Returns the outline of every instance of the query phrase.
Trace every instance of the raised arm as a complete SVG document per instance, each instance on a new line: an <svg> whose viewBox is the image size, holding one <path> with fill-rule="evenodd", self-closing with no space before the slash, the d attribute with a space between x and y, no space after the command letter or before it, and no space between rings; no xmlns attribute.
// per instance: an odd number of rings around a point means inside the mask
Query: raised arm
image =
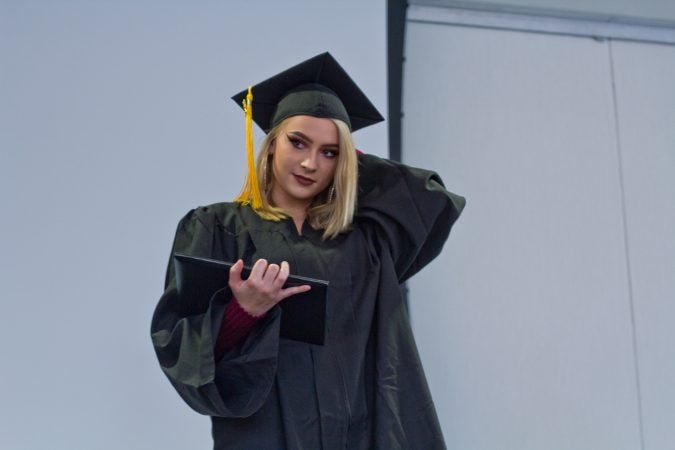
<svg viewBox="0 0 675 450"><path fill-rule="evenodd" d="M403 282L421 269L440 253L453 225L465 206L465 198L446 190L440 177L432 171L409 167L405 165L371 155L361 154L359 158L359 190L357 219L373 224L374 239L389 250L395 265L399 281Z"/></svg>

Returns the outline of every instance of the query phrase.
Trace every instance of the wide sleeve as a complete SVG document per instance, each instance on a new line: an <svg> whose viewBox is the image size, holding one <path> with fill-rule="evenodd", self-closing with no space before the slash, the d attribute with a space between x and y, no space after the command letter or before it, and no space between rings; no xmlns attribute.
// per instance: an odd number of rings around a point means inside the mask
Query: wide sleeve
<svg viewBox="0 0 675 450"><path fill-rule="evenodd" d="M179 223L173 245L165 282L165 290L154 312L151 327L152 342L162 370L180 395L195 411L203 414L225 417L247 417L259 409L268 396L276 374L279 325L279 311L272 310L256 325L242 345L230 351L219 362L214 359L214 348L226 305L232 293L226 288L214 294L205 310L199 311L185 306L189 299L178 298L172 257L174 252L197 256L219 258L235 257L237 255L222 255L219 247L217 231L223 231L216 226L212 211L207 208L200 208L187 214Z"/></svg>
<svg viewBox="0 0 675 450"><path fill-rule="evenodd" d="M363 154L359 156L359 186L357 210L356 216L357 220L371 224L373 238L377 243L391 254L399 281L403 282L423 268L440 253L453 225L461 213L465 205L465 198L447 191L440 177L435 172L411 167L371 155Z"/></svg>

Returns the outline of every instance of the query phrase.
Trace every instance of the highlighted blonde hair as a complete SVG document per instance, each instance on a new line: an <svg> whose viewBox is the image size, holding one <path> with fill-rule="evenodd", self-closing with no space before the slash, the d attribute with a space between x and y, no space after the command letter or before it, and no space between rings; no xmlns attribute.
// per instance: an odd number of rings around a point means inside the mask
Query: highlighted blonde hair
<svg viewBox="0 0 675 450"><path fill-rule="evenodd" d="M315 229L323 229L323 239L331 239L349 230L352 224L356 205L358 166L357 154L353 143L350 129L346 123L337 119L329 119L336 125L338 133L338 141L339 150L334 177L330 186L315 197L307 212L307 221ZM262 204L258 209L251 206L258 215L264 219L274 221L279 221L290 216L287 212L271 203L270 195L274 180L272 168L272 156L270 149L284 124L285 120L271 129L263 141L256 162L257 183L262 196ZM252 197L251 181L248 176L241 194L235 201L242 204L251 204ZM331 196L331 188L334 192Z"/></svg>

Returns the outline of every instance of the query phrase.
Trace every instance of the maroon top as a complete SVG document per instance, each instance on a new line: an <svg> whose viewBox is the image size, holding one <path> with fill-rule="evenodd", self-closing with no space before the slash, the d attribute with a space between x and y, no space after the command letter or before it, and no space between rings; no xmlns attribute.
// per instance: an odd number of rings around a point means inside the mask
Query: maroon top
<svg viewBox="0 0 675 450"><path fill-rule="evenodd" d="M249 333L255 324L262 316L253 316L247 312L241 307L236 299L233 296L226 308L223 318L218 336L215 345L214 354L217 361L229 350L241 342Z"/></svg>

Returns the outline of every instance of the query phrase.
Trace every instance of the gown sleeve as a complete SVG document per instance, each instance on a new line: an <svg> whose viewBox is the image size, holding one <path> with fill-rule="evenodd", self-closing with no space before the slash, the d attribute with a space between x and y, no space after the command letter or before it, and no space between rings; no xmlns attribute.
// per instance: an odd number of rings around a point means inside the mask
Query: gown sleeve
<svg viewBox="0 0 675 450"><path fill-rule="evenodd" d="M389 249L394 263L399 282L403 282L419 271L440 253L453 225L461 213L465 205L465 198L447 191L439 176L431 171L415 168L367 154L360 154L359 159L359 188L356 220L366 221L375 224L373 238L379 245Z"/></svg>
<svg viewBox="0 0 675 450"><path fill-rule="evenodd" d="M225 308L232 295L228 287L214 294L205 311L194 311L180 303L190 300L178 298L174 267L171 256L166 274L165 289L154 312L151 327L151 337L161 368L181 397L196 411L203 414L224 417L248 417L259 409L266 399L273 384L277 365L279 318L278 311L273 310L257 323L242 345L230 350L219 361L214 358L214 348ZM179 223L171 254L178 252L194 256L222 258L233 258L237 255L219 255L215 223L207 208L200 208L187 214Z"/></svg>

